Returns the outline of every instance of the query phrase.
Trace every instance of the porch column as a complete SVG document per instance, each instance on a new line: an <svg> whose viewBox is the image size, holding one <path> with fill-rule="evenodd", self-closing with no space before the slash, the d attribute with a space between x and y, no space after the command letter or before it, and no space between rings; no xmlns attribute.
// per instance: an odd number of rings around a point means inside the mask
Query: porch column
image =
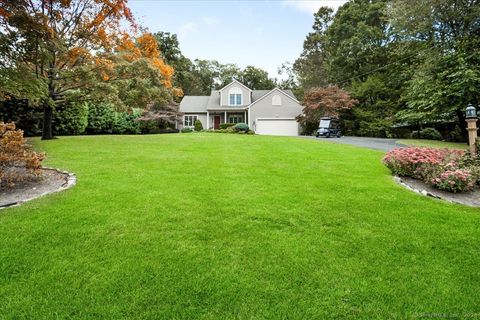
<svg viewBox="0 0 480 320"><path fill-rule="evenodd" d="M225 110L224 115L224 123L227 123L227 113Z"/></svg>
<svg viewBox="0 0 480 320"><path fill-rule="evenodd" d="M246 123L249 123L247 121L247 117L246 119L247 115L246 111L244 111L244 123L248 124Z"/></svg>
<svg viewBox="0 0 480 320"><path fill-rule="evenodd" d="M207 118L206 127L207 125L206 129L209 130L209 113L207 110Z"/></svg>

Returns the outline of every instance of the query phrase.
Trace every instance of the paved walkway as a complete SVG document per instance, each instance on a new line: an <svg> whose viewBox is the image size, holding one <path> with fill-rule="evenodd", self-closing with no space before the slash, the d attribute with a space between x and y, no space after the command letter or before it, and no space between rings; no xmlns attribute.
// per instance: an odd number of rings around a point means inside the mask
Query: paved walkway
<svg viewBox="0 0 480 320"><path fill-rule="evenodd" d="M399 147L403 147L406 146L397 142L398 139L375 138L365 137L354 137L346 136L339 138L322 138L324 137L317 138L313 136L300 136L303 138L310 139L314 139L320 141L325 141L343 144L347 144L356 146L378 150L383 151L389 151Z"/></svg>

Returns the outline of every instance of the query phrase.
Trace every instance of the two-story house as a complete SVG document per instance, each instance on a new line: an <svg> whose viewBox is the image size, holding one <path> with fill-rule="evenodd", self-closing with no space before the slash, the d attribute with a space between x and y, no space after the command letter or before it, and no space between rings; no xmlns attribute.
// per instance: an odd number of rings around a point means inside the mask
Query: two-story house
<svg viewBox="0 0 480 320"><path fill-rule="evenodd" d="M210 96L185 96L182 100L179 107L181 112L184 114L182 124L180 124L179 129L186 127L193 127L196 120L200 120L204 128L216 130L220 128L220 124L225 123L245 123L258 134L277 135L294 136L298 135L300 129L296 117L301 114L303 108L290 90L282 90L277 88L270 90L252 90L247 87L235 79L234 81L219 90L215 90L211 92Z"/></svg>

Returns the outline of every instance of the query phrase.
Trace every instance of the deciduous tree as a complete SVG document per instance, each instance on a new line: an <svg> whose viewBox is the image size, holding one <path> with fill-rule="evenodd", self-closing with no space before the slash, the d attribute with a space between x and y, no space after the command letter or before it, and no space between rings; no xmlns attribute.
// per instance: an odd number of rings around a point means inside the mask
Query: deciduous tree
<svg viewBox="0 0 480 320"><path fill-rule="evenodd" d="M79 95L87 93L100 94L105 91L119 90L110 84L135 78L139 79L143 75L157 72L162 78L160 85L170 88L173 69L162 60L153 37L148 34L142 36L135 42L131 35L136 29L135 21L127 5L127 0L1 0L0 5L0 27L3 31L0 37L0 49L3 55L0 79L2 85L7 84L6 89L15 93L27 95L19 87L28 89L27 83L32 83L29 96L35 96L44 108L42 139L52 139L52 116L55 105L63 100L65 95L78 93L80 89L84 90Z"/></svg>
<svg viewBox="0 0 480 320"><path fill-rule="evenodd" d="M317 124L322 116L338 117L340 112L354 107L357 102L356 100L351 98L348 92L336 86L329 86L327 87L312 88L305 93L303 101L301 103L304 107L302 115L298 117L299 122L304 125Z"/></svg>

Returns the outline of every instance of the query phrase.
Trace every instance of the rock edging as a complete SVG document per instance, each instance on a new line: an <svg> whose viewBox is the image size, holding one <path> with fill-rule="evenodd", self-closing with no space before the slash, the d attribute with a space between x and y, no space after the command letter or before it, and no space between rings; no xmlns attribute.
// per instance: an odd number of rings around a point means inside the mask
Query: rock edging
<svg viewBox="0 0 480 320"><path fill-rule="evenodd" d="M463 194L459 194L449 193L445 191L437 190L427 185L423 182L409 178L403 178L398 176L394 176L394 181L407 189L416 193L429 197L442 200L447 202L456 204L460 204L472 207L480 207L479 201L473 201ZM478 193L472 193L472 195L476 195ZM407 180L411 180L410 182Z"/></svg>
<svg viewBox="0 0 480 320"><path fill-rule="evenodd" d="M64 171L54 168L46 167L42 167L42 171L53 171L64 176L65 182L58 188L54 190L42 193L32 197L18 201L1 205L0 206L0 210L13 207L18 206L24 203L50 194L63 191L71 188L76 184L77 180L75 174L70 172Z"/></svg>

